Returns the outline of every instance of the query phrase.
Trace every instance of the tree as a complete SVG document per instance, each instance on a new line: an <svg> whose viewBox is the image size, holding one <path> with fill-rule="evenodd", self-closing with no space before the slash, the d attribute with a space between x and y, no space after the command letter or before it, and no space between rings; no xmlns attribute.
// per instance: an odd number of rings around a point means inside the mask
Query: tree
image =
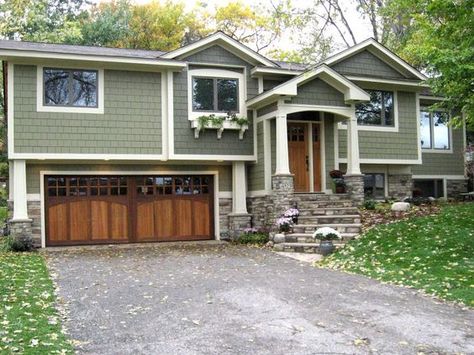
<svg viewBox="0 0 474 355"><path fill-rule="evenodd" d="M463 123L461 112L470 128L474 126L474 0L453 1L447 0L393 0L388 11L405 14L405 23L409 30L397 50L402 57L419 68L425 71L430 78L428 82L434 94L447 98L438 105L454 113L452 124L459 126Z"/></svg>

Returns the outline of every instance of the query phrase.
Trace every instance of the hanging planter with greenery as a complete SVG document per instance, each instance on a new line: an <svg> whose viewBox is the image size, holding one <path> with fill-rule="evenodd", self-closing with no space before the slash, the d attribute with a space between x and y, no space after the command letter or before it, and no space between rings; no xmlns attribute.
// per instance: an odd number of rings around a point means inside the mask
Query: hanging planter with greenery
<svg viewBox="0 0 474 355"><path fill-rule="evenodd" d="M248 127L249 122L247 117L240 117L233 113L229 113L225 116L217 116L214 114L198 116L195 120L190 123L195 130L195 138L199 138L200 131L204 131L207 129L217 129L217 138L221 140L222 132L226 129L239 130L239 139L243 140L243 136Z"/></svg>

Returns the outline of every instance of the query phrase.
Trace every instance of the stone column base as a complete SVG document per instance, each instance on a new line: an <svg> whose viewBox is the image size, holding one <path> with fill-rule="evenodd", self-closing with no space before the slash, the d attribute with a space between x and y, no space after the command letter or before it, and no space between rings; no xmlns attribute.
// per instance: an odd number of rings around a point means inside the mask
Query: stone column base
<svg viewBox="0 0 474 355"><path fill-rule="evenodd" d="M293 199L294 187L294 175L290 174L283 175L272 175L272 194L270 197L270 203L272 207L271 216L274 224L277 218L281 216L286 210L292 207L294 203Z"/></svg>
<svg viewBox="0 0 474 355"><path fill-rule="evenodd" d="M345 175L344 178L345 183L347 192L350 196L351 200L358 206L362 205L364 198L364 174L356 175Z"/></svg>
<svg viewBox="0 0 474 355"><path fill-rule="evenodd" d="M11 220L8 222L9 232L10 230L10 235L14 237L19 236L23 236L32 237L32 220L30 219L25 219L21 220Z"/></svg>
<svg viewBox="0 0 474 355"><path fill-rule="evenodd" d="M246 214L232 213L228 215L229 219L229 235L231 239L234 239L238 237L243 233L246 228L250 228L251 226L251 214Z"/></svg>

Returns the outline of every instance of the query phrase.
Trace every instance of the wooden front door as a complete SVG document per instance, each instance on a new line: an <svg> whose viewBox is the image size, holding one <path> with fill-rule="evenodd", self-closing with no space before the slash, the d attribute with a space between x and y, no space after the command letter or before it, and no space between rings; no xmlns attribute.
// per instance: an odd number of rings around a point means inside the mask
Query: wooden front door
<svg viewBox="0 0 474 355"><path fill-rule="evenodd" d="M45 180L46 202L46 242L47 246L60 245L69 245L183 240L212 239L213 233L213 176L46 176Z"/></svg>
<svg viewBox="0 0 474 355"><path fill-rule="evenodd" d="M314 191L317 192L321 191L321 135L320 124L312 123L312 142L313 148L312 146L313 152L313 185Z"/></svg>
<svg viewBox="0 0 474 355"><path fill-rule="evenodd" d="M296 192L305 192L309 191L309 168L308 145L308 123L288 123L288 143L289 159L290 171L294 176L294 188Z"/></svg>

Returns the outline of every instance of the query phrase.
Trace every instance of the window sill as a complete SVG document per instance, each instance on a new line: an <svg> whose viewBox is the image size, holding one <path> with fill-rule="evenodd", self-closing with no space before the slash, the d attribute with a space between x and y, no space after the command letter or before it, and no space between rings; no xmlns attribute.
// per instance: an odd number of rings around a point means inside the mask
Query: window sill
<svg viewBox="0 0 474 355"><path fill-rule="evenodd" d="M367 125L359 125L358 123L357 127L358 131L368 131L389 132L399 132L398 126L377 126L371 125L373 126ZM338 129L343 130L347 130L347 125L345 125L340 122L338 124Z"/></svg>
<svg viewBox="0 0 474 355"><path fill-rule="evenodd" d="M427 149L423 148L421 149L422 153L426 153L443 154L452 154L453 152L452 148L447 150L437 149Z"/></svg>
<svg viewBox="0 0 474 355"><path fill-rule="evenodd" d="M200 132L206 129L213 129L217 130L217 139L221 139L224 130L239 130L239 139L242 140L244 136L245 131L248 130L248 125L243 125L241 126L234 122L227 120L222 123L222 126L217 126L210 123L206 124L204 127L200 127L198 120L190 120L191 126L194 130L194 135L196 139L199 138Z"/></svg>
<svg viewBox="0 0 474 355"><path fill-rule="evenodd" d="M104 114L104 110L103 107L75 107L53 106L46 106L40 105L42 106L37 106L37 112L47 112L68 113L77 113L98 114Z"/></svg>

